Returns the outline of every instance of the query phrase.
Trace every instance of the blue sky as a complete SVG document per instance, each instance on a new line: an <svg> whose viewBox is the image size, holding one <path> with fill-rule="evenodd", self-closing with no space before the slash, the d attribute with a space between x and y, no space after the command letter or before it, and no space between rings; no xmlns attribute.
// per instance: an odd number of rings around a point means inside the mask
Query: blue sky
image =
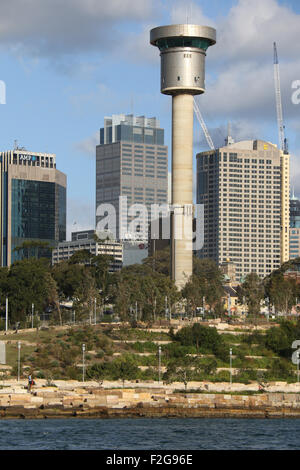
<svg viewBox="0 0 300 470"><path fill-rule="evenodd" d="M98 138L97 133L106 115L133 112L137 115L156 116L165 129L166 143L170 148L171 98L160 94L160 62L158 50L149 44L149 29L159 25L186 22L211 25L217 28L217 45L207 50L206 94L200 97L198 103L215 144L220 145L224 140L228 120L232 125L232 134L237 140L255 137L278 143L273 74L273 41L277 41L280 63L280 70L284 115L292 156L292 183L300 196L300 107L291 103L291 82L300 78L300 62L298 49L300 42L300 2L272 0L207 0L188 2L180 0L112 0L108 3L103 0L11 0L0 6L0 80L5 81L7 89L6 105L0 105L0 132L1 150L12 149L15 139L29 150L57 154L57 167L68 175L68 234L72 228L91 228L94 222L95 178L95 147ZM208 147L196 120L194 128L195 153Z"/></svg>

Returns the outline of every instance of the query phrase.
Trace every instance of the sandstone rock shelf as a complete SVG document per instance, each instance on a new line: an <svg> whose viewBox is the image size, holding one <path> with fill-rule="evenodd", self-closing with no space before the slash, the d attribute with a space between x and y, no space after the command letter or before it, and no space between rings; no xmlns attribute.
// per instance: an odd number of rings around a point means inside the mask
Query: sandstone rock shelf
<svg viewBox="0 0 300 470"><path fill-rule="evenodd" d="M29 392L24 384L11 382L0 389L0 418L69 418L81 417L87 418L172 417L201 417L224 418L228 417L241 418L274 418L291 417L300 418L300 394L294 391L275 391L267 393L250 392L242 391L233 393L207 392L198 393L175 391L174 387L164 386L160 384L127 388L122 388L118 383L116 388L106 387L95 382L84 383L68 381L68 382L59 381L55 386L49 386L38 384ZM284 388L284 385L277 384L277 389Z"/></svg>

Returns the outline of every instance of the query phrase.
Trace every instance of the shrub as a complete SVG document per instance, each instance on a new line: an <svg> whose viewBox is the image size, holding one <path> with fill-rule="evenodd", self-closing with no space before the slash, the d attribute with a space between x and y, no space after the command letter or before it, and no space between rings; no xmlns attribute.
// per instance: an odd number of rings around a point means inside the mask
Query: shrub
<svg viewBox="0 0 300 470"><path fill-rule="evenodd" d="M220 371L216 374L215 379L216 382L229 382L230 380L230 372L228 371L223 370L221 371Z"/></svg>
<svg viewBox="0 0 300 470"><path fill-rule="evenodd" d="M36 377L36 378L40 379L44 379L46 376L45 372L41 371L43 370L38 370L40 371L37 371L35 375Z"/></svg>
<svg viewBox="0 0 300 470"><path fill-rule="evenodd" d="M286 360L282 359L273 359L270 366L268 371L267 376L270 379L274 378L277 379L282 379L286 380L287 379L293 375L291 370L290 369L290 365Z"/></svg>
<svg viewBox="0 0 300 470"><path fill-rule="evenodd" d="M225 360L228 358L229 352L221 336L213 326L213 328L202 325L196 323L191 327L185 327L180 330L175 336L175 340L180 342L184 346L195 346L197 350L206 353L212 353L216 355L219 359Z"/></svg>
<svg viewBox="0 0 300 470"><path fill-rule="evenodd" d="M66 375L69 379L74 380L80 380L81 378L81 373L80 369L79 369L75 367L68 367L66 370Z"/></svg>
<svg viewBox="0 0 300 470"><path fill-rule="evenodd" d="M98 351L96 354L96 358L101 359L103 358L105 354L104 355L104 351Z"/></svg>

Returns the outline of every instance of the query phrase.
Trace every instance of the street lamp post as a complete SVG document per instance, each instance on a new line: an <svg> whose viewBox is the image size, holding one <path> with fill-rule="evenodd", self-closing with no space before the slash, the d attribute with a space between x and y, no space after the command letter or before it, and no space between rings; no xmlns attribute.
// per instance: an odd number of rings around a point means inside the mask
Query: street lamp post
<svg viewBox="0 0 300 470"><path fill-rule="evenodd" d="M82 365L83 369L82 374L82 380L84 383L85 379L85 344L82 344Z"/></svg>
<svg viewBox="0 0 300 470"><path fill-rule="evenodd" d="M94 302L94 320L96 326L97 323L96 314L97 300L95 297Z"/></svg>
<svg viewBox="0 0 300 470"><path fill-rule="evenodd" d="M230 385L232 385L232 348L230 348Z"/></svg>
<svg viewBox="0 0 300 470"><path fill-rule="evenodd" d="M228 316L231 317L231 297L229 293L228 296Z"/></svg>
<svg viewBox="0 0 300 470"><path fill-rule="evenodd" d="M18 347L18 383L20 380L20 357L21 343L19 340L17 345Z"/></svg>
<svg viewBox="0 0 300 470"><path fill-rule="evenodd" d="M267 316L267 321L269 321L270 311L270 299L268 296L266 300L267 302L267 311L266 318Z"/></svg>
<svg viewBox="0 0 300 470"><path fill-rule="evenodd" d="M165 317L166 321L168 317L168 299L166 295L165 297Z"/></svg>
<svg viewBox="0 0 300 470"><path fill-rule="evenodd" d="M34 305L32 302L32 313L31 318L32 316L31 321L31 326L33 329L33 325L34 313Z"/></svg>
<svg viewBox="0 0 300 470"><path fill-rule="evenodd" d="M299 385L299 367L300 357L300 353L298 350L297 355L297 381Z"/></svg>
<svg viewBox="0 0 300 470"><path fill-rule="evenodd" d="M158 351L158 381L160 385L161 369L161 346L159 346Z"/></svg>
<svg viewBox="0 0 300 470"><path fill-rule="evenodd" d="M8 331L8 298L6 298L6 323L5 330Z"/></svg>

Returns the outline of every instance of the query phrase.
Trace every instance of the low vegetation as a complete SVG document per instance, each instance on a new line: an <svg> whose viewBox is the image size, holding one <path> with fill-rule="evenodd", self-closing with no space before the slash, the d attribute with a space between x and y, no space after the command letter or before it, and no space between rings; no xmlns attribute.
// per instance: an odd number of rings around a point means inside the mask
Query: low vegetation
<svg viewBox="0 0 300 470"><path fill-rule="evenodd" d="M151 332L146 329L114 326L92 325L70 327L65 329L51 328L46 331L40 330L8 336L0 335L0 340L7 339L7 362L12 368L11 374L17 376L17 341L21 341L21 370L24 377L30 372L36 377L50 380L61 379L82 380L82 344L86 345L85 358L86 378L99 381L108 380L158 380L158 349L159 343L161 348L161 378L165 383L182 382L187 388L189 381L204 381L221 382L230 380L229 357L229 347L233 350L232 366L234 370L233 381L247 384L255 381L261 383L277 380L292 382L297 381L296 367L291 360L292 352L292 342L300 335L300 322L282 321L279 327L272 327L264 334L255 332L251 334L239 335L239 343L235 343L236 337L222 335L214 328L197 323L183 328L176 332L172 328L167 332Z"/></svg>

